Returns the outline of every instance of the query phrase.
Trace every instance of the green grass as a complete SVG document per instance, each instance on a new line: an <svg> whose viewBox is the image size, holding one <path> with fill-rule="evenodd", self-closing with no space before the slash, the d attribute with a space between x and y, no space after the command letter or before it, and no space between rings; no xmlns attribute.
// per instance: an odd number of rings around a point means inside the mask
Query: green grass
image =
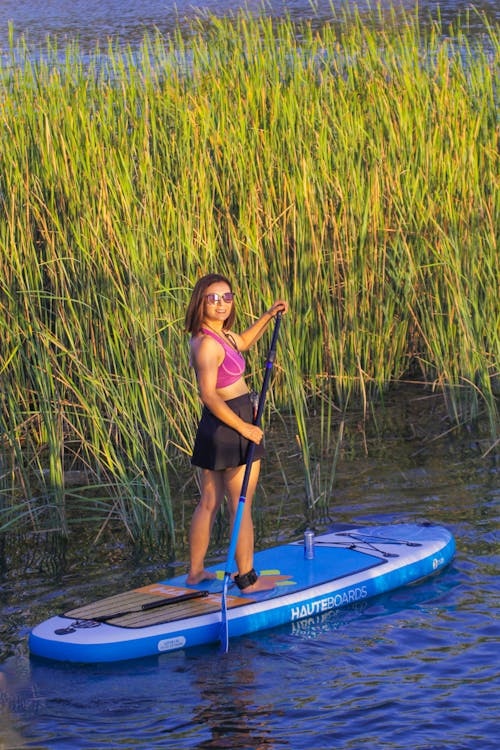
<svg viewBox="0 0 500 750"><path fill-rule="evenodd" d="M444 393L451 419L465 424L487 414L493 443L498 438L499 312L498 230L499 222L498 95L500 51L498 28L485 27L485 43L472 46L460 27L448 38L437 25L424 33L409 15L375 25L352 14L341 24L318 30L241 14L231 20L212 20L183 37L145 39L140 56L113 46L84 60L75 44L62 53L50 44L41 58L18 43L15 63L0 70L0 352L2 453L0 527L67 531L85 518L101 533L109 523L123 524L132 541L175 544L172 479L185 476L199 405L188 363L188 341L181 327L193 282L204 272L221 271L236 281L240 326L245 326L280 294L290 300L270 402L274 409L295 414L309 506L330 493L343 429L332 429L332 420L361 404L364 409L396 380L415 376ZM320 480L307 427L311 404L320 411L322 453L331 459ZM86 476L79 489L68 489L67 473L76 468ZM263 347L248 360L258 386Z"/></svg>

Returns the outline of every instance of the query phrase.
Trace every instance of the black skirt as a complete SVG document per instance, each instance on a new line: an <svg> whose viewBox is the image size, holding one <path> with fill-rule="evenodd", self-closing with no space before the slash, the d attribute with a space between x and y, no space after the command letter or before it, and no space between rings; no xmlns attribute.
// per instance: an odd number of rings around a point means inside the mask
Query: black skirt
<svg viewBox="0 0 500 750"><path fill-rule="evenodd" d="M195 440L191 464L198 467L213 470L221 470L246 464L247 451L251 441L246 440L241 434L227 425L211 413L207 407L203 407L202 413ZM253 405L249 393L227 401L226 404L242 419L247 422L253 422ZM254 460L259 460L264 456L265 452L263 444L255 445Z"/></svg>

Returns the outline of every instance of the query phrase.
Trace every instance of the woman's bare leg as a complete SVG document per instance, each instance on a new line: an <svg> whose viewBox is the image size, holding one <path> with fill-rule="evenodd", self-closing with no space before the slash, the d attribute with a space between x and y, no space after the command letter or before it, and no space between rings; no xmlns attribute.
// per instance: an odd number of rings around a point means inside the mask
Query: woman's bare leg
<svg viewBox="0 0 500 750"><path fill-rule="evenodd" d="M223 472L204 469L201 472L201 496L192 518L189 536L190 552L190 567L186 582L191 585L215 578L215 574L206 570L204 563L210 540L211 531L218 511L224 499L225 491Z"/></svg>
<svg viewBox="0 0 500 750"><path fill-rule="evenodd" d="M236 549L235 557L239 575L245 575L253 569L254 540L254 530L252 516L252 502L257 484L260 471L260 460L253 463L248 484ZM226 469L224 473L226 490L228 498L231 520L231 532L233 527L239 501L245 469L245 465L231 469ZM259 576L256 582L242 590L246 593L268 590L274 587L274 583Z"/></svg>

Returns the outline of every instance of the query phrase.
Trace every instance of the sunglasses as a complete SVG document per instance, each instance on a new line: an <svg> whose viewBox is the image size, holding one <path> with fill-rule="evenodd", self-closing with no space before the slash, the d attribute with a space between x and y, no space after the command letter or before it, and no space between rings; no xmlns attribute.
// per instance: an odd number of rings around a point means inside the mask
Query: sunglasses
<svg viewBox="0 0 500 750"><path fill-rule="evenodd" d="M214 305L218 303L219 301L223 301L227 303L232 302L234 298L234 292L226 292L228 293L220 294L214 293L206 294L205 297L208 304Z"/></svg>

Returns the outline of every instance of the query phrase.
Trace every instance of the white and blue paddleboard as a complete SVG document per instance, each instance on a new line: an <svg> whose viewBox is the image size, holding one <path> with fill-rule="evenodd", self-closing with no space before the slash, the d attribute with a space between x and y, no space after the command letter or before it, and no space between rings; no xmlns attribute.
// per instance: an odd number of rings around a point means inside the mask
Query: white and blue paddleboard
<svg viewBox="0 0 500 750"><path fill-rule="evenodd" d="M370 527L360 527L323 534L315 538L312 558L307 560L302 540L255 553L255 568L261 575L272 578L275 584L273 590L244 596L235 585L230 585L227 601L227 626L230 639L252 632L282 625L360 601L417 581L437 572L450 562L455 552L454 538L447 529L429 524L401 524ZM221 637L221 601L224 572L212 567L218 578L193 586L187 586L184 575L106 598L52 617L36 626L30 634L29 645L33 655L60 661L88 663L118 661L148 656L219 641Z"/></svg>

